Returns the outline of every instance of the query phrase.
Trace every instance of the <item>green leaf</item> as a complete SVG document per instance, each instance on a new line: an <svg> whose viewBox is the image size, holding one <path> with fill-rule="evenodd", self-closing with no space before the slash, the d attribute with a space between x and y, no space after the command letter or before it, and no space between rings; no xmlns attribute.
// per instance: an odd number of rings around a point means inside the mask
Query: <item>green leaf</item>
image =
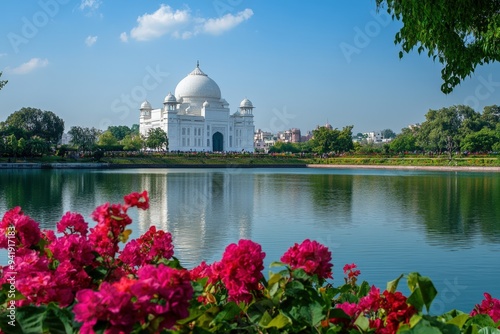
<svg viewBox="0 0 500 334"><path fill-rule="evenodd" d="M360 314L354 323L362 332L364 332L368 331L369 327L369 320L363 315L365 314Z"/></svg>
<svg viewBox="0 0 500 334"><path fill-rule="evenodd" d="M386 290L392 293L396 292L399 282L404 276L404 274L401 274L398 278L387 283L387 285Z"/></svg>
<svg viewBox="0 0 500 334"><path fill-rule="evenodd" d="M45 317L46 313L46 308L44 307L27 306L16 309L16 327L19 326L20 333L27 334L38 334L43 333L43 321Z"/></svg>
<svg viewBox="0 0 500 334"><path fill-rule="evenodd" d="M281 274L277 273L273 273L269 275L268 286L270 286L278 282L283 276Z"/></svg>
<svg viewBox="0 0 500 334"><path fill-rule="evenodd" d="M237 304L233 302L230 302L225 305L224 306L222 310L217 314L213 321L213 322L217 323L221 321L228 320L230 320L239 315L242 310L241 309Z"/></svg>
<svg viewBox="0 0 500 334"><path fill-rule="evenodd" d="M267 325L271 322L272 318L267 311L263 313L261 318L259 322L259 326L266 328L268 328Z"/></svg>
<svg viewBox="0 0 500 334"><path fill-rule="evenodd" d="M46 316L43 322L43 326L44 330L48 331L52 334L68 334L73 333L72 322L73 324L73 318L71 313L66 309L61 309L54 304L49 304L47 309Z"/></svg>
<svg viewBox="0 0 500 334"><path fill-rule="evenodd" d="M461 329L462 329L463 326L470 317L468 314L463 313L458 315L452 319L446 322L449 324L451 324L455 325Z"/></svg>
<svg viewBox="0 0 500 334"><path fill-rule="evenodd" d="M432 282L428 277L424 277L417 273L410 273L407 280L409 289L412 293L408 298L407 302L412 305L420 312L425 304L427 311L429 311L431 304L433 300L437 294L437 291L434 286Z"/></svg>
<svg viewBox="0 0 500 334"><path fill-rule="evenodd" d="M285 327L289 324L291 324L291 320L287 317L284 315L280 313L270 321L264 326L262 327L267 328L276 327L277 329L281 329Z"/></svg>
<svg viewBox="0 0 500 334"><path fill-rule="evenodd" d="M271 267L281 267L286 266L286 264L282 262L276 261L275 261L271 263L270 266Z"/></svg>

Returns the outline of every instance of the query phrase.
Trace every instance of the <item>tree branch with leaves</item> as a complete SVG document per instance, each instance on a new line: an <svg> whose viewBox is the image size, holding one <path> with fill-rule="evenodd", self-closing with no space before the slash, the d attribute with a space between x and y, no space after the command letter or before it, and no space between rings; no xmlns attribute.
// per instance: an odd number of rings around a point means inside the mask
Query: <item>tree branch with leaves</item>
<svg viewBox="0 0 500 334"><path fill-rule="evenodd" d="M441 73L443 81L441 88L443 93L448 94L468 76L472 74L477 66L500 60L500 0L422 0L416 1L394 0L376 0L378 10L386 10L393 18L402 22L403 26L395 36L395 44L401 45L400 58L416 48L418 53L425 52L434 60L438 60L443 66Z"/></svg>

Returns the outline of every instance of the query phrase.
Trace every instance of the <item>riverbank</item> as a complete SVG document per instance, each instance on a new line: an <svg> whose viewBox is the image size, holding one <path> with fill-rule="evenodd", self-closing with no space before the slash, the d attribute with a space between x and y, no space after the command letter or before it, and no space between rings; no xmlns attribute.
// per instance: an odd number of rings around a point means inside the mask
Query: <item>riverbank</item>
<svg viewBox="0 0 500 334"><path fill-rule="evenodd" d="M490 166L420 166L386 165L322 164L214 164L123 164L101 163L0 163L0 169L122 169L153 168L157 169L166 168L226 168L230 169L241 168L313 168L336 169L367 169L390 170L414 170L447 172L451 171L470 172L500 172L500 167Z"/></svg>

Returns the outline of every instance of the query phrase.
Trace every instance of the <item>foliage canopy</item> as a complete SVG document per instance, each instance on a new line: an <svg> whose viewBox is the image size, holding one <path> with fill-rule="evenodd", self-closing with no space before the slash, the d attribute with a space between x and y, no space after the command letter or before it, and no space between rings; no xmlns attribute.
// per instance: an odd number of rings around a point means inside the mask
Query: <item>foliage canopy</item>
<svg viewBox="0 0 500 334"><path fill-rule="evenodd" d="M425 51L429 57L439 61L443 66L441 73L443 81L441 88L442 92L448 94L463 80L474 72L476 66L500 60L500 0L425 0L415 1L393 0L376 0L378 10L385 9L394 19L401 20L403 26L395 36L395 43L401 45L400 57L416 48L419 53Z"/></svg>

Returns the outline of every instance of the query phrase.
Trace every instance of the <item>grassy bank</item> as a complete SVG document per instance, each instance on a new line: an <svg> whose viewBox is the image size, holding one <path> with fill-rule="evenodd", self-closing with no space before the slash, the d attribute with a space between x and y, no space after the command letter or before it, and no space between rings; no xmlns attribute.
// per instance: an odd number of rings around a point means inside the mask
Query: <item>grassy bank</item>
<svg viewBox="0 0 500 334"><path fill-rule="evenodd" d="M500 155L488 155L461 157L456 157L451 160L446 156L409 156L400 157L380 155L354 155L322 158L322 157L280 154L276 155L226 154L135 154L119 153L112 156L105 156L98 161L118 165L168 165L185 166L194 165L199 166L208 165L235 165L262 166L319 164L320 165L361 165L404 166L433 166L496 167L500 167ZM82 157L77 159L52 156L37 158L25 158L9 159L14 162L61 163L82 163L95 162L94 157ZM0 163L10 162L8 158L0 158Z"/></svg>

